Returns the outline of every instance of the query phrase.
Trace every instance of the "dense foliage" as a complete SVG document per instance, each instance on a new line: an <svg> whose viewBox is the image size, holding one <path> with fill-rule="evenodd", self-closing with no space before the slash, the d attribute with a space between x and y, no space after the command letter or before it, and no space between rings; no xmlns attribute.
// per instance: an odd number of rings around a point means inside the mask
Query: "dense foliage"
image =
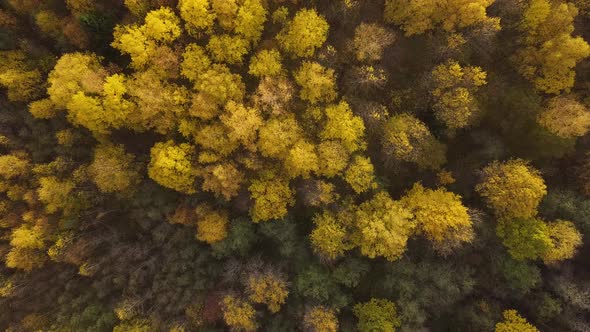
<svg viewBox="0 0 590 332"><path fill-rule="evenodd" d="M588 235L590 231L590 44L590 1L581 0L190 0L0 0L0 331L115 331L119 332L244 331L386 332L455 331L590 331L590 288Z"/></svg>

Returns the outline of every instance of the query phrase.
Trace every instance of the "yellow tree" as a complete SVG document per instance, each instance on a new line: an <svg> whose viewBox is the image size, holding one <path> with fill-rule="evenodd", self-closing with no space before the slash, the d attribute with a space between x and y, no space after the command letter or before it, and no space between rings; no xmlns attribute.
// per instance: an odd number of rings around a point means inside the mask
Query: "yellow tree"
<svg viewBox="0 0 590 332"><path fill-rule="evenodd" d="M213 101L218 105L222 105L231 100L237 102L241 102L245 93L245 86L240 75L232 73L228 67L222 64L214 64L207 70L200 74L194 87L199 91L204 93L213 98Z"/></svg>
<svg viewBox="0 0 590 332"><path fill-rule="evenodd" d="M247 40L255 44L261 37L267 17L267 13L262 0L243 0L237 12L235 23L234 32L240 35Z"/></svg>
<svg viewBox="0 0 590 332"><path fill-rule="evenodd" d="M145 18L145 28L144 32L147 37L161 42L170 43L177 39L181 35L182 31L180 25L180 21L171 9L167 7L162 7L160 8L149 12Z"/></svg>
<svg viewBox="0 0 590 332"><path fill-rule="evenodd" d="M247 148L254 151L256 147L256 141L258 130L263 124L263 120L258 109L247 107L242 104L239 104L231 101L226 104L224 113L220 117L221 122L227 127L229 131L228 136L230 140L239 142Z"/></svg>
<svg viewBox="0 0 590 332"><path fill-rule="evenodd" d="M21 102L29 101L38 97L41 91L42 82L41 77L41 73L36 69L28 69L25 63L17 60L7 64L0 63L0 86L7 89L7 96L10 101ZM0 56L7 56L6 52L0 52Z"/></svg>
<svg viewBox="0 0 590 332"><path fill-rule="evenodd" d="M318 63L305 61L294 75L296 83L301 87L300 98L313 104L320 102L332 102L336 97L336 85L335 81L334 70L324 67Z"/></svg>
<svg viewBox="0 0 590 332"><path fill-rule="evenodd" d="M401 26L407 36L417 34L421 34L427 31L435 29L439 27L446 31L451 32L460 29L479 26L488 26L495 30L499 30L499 18L494 18L486 16L486 9L495 1L491 0L430 0L426 1L406 0L399 1L395 0L386 0L385 4L384 17L387 22L396 24Z"/></svg>
<svg viewBox="0 0 590 332"><path fill-rule="evenodd" d="M384 257L389 261L394 261L400 258L405 251L408 239L412 234L416 225L412 220L413 214L399 202L393 201L386 192L380 192L371 199L361 204L355 212L355 229L352 236L354 243L359 246L362 254L368 257L373 258L380 256Z"/></svg>
<svg viewBox="0 0 590 332"><path fill-rule="evenodd" d="M510 309L512 310L504 310L503 315L504 320L496 324L495 328L495 332L539 332L539 330L529 323L527 320L520 316L516 310Z"/></svg>
<svg viewBox="0 0 590 332"><path fill-rule="evenodd" d="M319 164L316 147L312 144L301 139L292 146L285 160L285 168L288 175L292 178L300 176L304 178L309 178L310 175L317 172L319 168Z"/></svg>
<svg viewBox="0 0 590 332"><path fill-rule="evenodd" d="M323 45L327 38L329 26L325 18L321 16L313 9L302 9L295 14L295 16L292 21L287 24L277 37L280 44L283 49L290 54L297 57L310 57L314 55L315 51Z"/></svg>
<svg viewBox="0 0 590 332"><path fill-rule="evenodd" d="M545 264L553 264L565 260L570 259L574 257L578 249L582 244L582 236L573 223L569 221L561 220L556 221L547 224L547 231L552 243L550 249L546 251L542 258Z"/></svg>
<svg viewBox="0 0 590 332"><path fill-rule="evenodd" d="M417 227L417 231L424 234L432 243L434 248L439 252L443 254L448 254L455 248L466 242L471 242L474 235L470 218L466 207L462 204L460 196L441 188L435 190L427 189L417 182L409 192L400 200L404 207L413 213Z"/></svg>
<svg viewBox="0 0 590 332"><path fill-rule="evenodd" d="M275 76L281 74L283 70L281 62L281 56L279 51L273 49L269 50L263 50L259 52L252 57L250 61L249 69L248 73L252 75L257 77L270 76Z"/></svg>
<svg viewBox="0 0 590 332"><path fill-rule="evenodd" d="M222 197L228 201L233 197L237 196L245 177L244 173L239 170L233 163L228 162L205 167L202 173L203 180L202 189L205 191L213 192L217 197Z"/></svg>
<svg viewBox="0 0 590 332"><path fill-rule="evenodd" d="M225 323L230 327L237 330L250 331L255 331L258 326L255 319L256 313L251 304L232 295L228 295L223 298L222 305L223 315Z"/></svg>
<svg viewBox="0 0 590 332"><path fill-rule="evenodd" d="M319 306L314 306L305 313L303 320L303 325L307 328L314 332L337 332L339 327L338 319L336 315L335 311L325 307Z"/></svg>
<svg viewBox="0 0 590 332"><path fill-rule="evenodd" d="M211 9L211 5L209 0L179 0L178 7L181 17L185 23L185 28L190 35L197 36L199 32L211 30L214 24L215 16Z"/></svg>
<svg viewBox="0 0 590 332"><path fill-rule="evenodd" d="M347 150L339 141L331 140L321 142L318 146L318 161L319 165L318 174L327 177L333 177L341 174L348 164L349 158L349 154Z"/></svg>
<svg viewBox="0 0 590 332"><path fill-rule="evenodd" d="M196 238L201 241L211 244L218 242L226 238L228 230L228 214L224 211L217 211L206 205L202 205L196 208L197 224L197 229Z"/></svg>
<svg viewBox="0 0 590 332"><path fill-rule="evenodd" d="M48 80L48 87L47 92L52 103L59 109L66 109L67 105L75 94L79 92L87 94L98 95L103 89L103 83L107 73L100 64L100 60L96 55L92 55L79 53L64 54L57 62L53 70L49 73Z"/></svg>
<svg viewBox="0 0 590 332"><path fill-rule="evenodd" d="M266 157L279 158L285 158L289 152L290 148L302 137L302 130L294 116L290 115L282 117L271 117L259 130L259 138L257 144L261 154Z"/></svg>
<svg viewBox="0 0 590 332"><path fill-rule="evenodd" d="M572 37L574 26L573 22L578 12L573 4L565 2L552 2L548 0L531 0L524 12L521 24L521 28L525 34L522 43L522 47L515 55L515 61L518 69L525 78L532 82L536 89L546 93L558 94L562 91L569 91L574 84L575 78L575 65L590 55L590 46L580 37Z"/></svg>
<svg viewBox="0 0 590 332"><path fill-rule="evenodd" d="M446 161L446 146L439 142L432 134L424 123L410 114L402 113L391 117L385 125L382 137L382 146L383 152L388 160L396 160L414 163L420 168L425 169L439 169Z"/></svg>
<svg viewBox="0 0 590 332"><path fill-rule="evenodd" d="M474 119L478 116L479 110L474 94L479 86L486 85L486 73L479 67L461 67L456 61L449 61L448 63L439 65L432 70L432 78L434 82L434 88L431 92L436 101L434 106L436 117L450 129L457 129L465 127L473 123Z"/></svg>
<svg viewBox="0 0 590 332"><path fill-rule="evenodd" d="M345 221L343 220L352 220L352 215L346 211L337 215L326 211L320 214L316 214L313 219L314 225L315 226L310 235L311 244L314 251L321 256L331 260L343 256L346 250L352 249L355 246L350 242L350 238Z"/></svg>
<svg viewBox="0 0 590 332"><path fill-rule="evenodd" d="M347 103L343 101L338 104L329 106L325 110L326 122L320 135L323 140L329 140L331 139L340 141L345 148L351 153L360 150L364 150L366 144L364 138L364 133L365 127L362 118L355 116Z"/></svg>
<svg viewBox="0 0 590 332"><path fill-rule="evenodd" d="M101 144L97 146L94 152L94 158L89 167L89 172L94 182L101 192L109 193L112 192L124 192L132 188L140 181L139 170L135 163L133 155L126 153L122 145Z"/></svg>
<svg viewBox="0 0 590 332"><path fill-rule="evenodd" d="M550 99L547 106L537 118L538 123L554 134L564 138L583 136L590 131L590 113L585 106L570 96L558 96Z"/></svg>
<svg viewBox="0 0 590 332"><path fill-rule="evenodd" d="M526 218L536 215L538 205L547 192L545 183L539 172L524 161L519 159L514 159L501 163L496 161L485 167L482 171L482 182L476 186L476 191L484 198L486 202L498 215L503 217Z"/></svg>
<svg viewBox="0 0 590 332"><path fill-rule="evenodd" d="M208 70L211 64L211 61L207 55L203 47L193 43L191 43L186 46L182 55L183 59L181 66L181 74L185 77L193 82L198 81L199 76Z"/></svg>
<svg viewBox="0 0 590 332"><path fill-rule="evenodd" d="M249 52L249 42L246 40L238 36L233 36L226 34L214 35L210 38L207 48L214 60L219 63L236 64L241 64L244 56Z"/></svg>
<svg viewBox="0 0 590 332"><path fill-rule="evenodd" d="M371 189L375 189L376 187L373 164L371 163L370 159L359 155L355 155L352 159L348 167L344 173L344 180L351 186L354 191L358 194L365 192Z"/></svg>
<svg viewBox="0 0 590 332"><path fill-rule="evenodd" d="M249 188L254 204L251 209L250 212L254 222L266 221L273 219L279 219L285 216L288 212L288 207L294 205L294 194L289 185L289 181L279 176L274 176L270 175L253 181Z"/></svg>
<svg viewBox="0 0 590 332"><path fill-rule="evenodd" d="M194 147L187 143L183 143L178 145L170 139L169 141L156 143L151 150L151 157L148 169L148 173L149 177L164 187L170 188L183 193L191 194L196 192L194 183L196 178L196 173L193 164L196 152Z"/></svg>
<svg viewBox="0 0 590 332"><path fill-rule="evenodd" d="M257 272L250 274L247 278L246 286L246 291L250 300L255 303L259 303L266 304L271 313L277 313L285 302L289 292L288 293L287 282L282 277L272 272L267 271L265 272Z"/></svg>

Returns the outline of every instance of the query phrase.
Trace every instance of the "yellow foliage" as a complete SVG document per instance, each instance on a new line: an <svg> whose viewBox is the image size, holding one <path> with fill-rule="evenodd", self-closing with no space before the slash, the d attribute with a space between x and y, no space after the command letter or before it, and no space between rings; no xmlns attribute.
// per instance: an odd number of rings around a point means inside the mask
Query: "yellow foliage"
<svg viewBox="0 0 590 332"><path fill-rule="evenodd" d="M231 100L238 102L242 101L245 93L245 86L241 79L241 76L237 74L232 74L228 67L222 64L214 64L199 76L195 86L198 91L208 94L212 97L216 104L221 105Z"/></svg>
<svg viewBox="0 0 590 332"><path fill-rule="evenodd" d="M434 81L435 87L431 92L436 100L435 106L436 117L450 129L456 129L463 128L473 123L479 112L479 108L473 94L477 91L477 87L481 86L486 84L486 78L487 74L479 67L461 67L456 61L449 61L448 63L439 65L432 71L432 76Z"/></svg>
<svg viewBox="0 0 590 332"><path fill-rule="evenodd" d="M109 193L110 192L123 192L134 187L140 180L138 169L134 164L134 156L130 154L126 154L122 145L109 145L100 145L95 149L93 162L89 165L89 172L94 182L101 192Z"/></svg>
<svg viewBox="0 0 590 332"><path fill-rule="evenodd" d="M211 61L207 55L202 47L196 44L192 43L186 46L184 50L183 57L183 61L181 65L181 74L185 77L194 82L198 81L199 76L210 68Z"/></svg>
<svg viewBox="0 0 590 332"><path fill-rule="evenodd" d="M363 121L360 117L354 115L346 102L343 101L338 104L329 106L325 108L326 121L325 126L319 136L324 140L332 139L339 140L346 149L351 153L356 151L365 149L364 133L365 127Z"/></svg>
<svg viewBox="0 0 590 332"><path fill-rule="evenodd" d="M348 164L349 158L349 154L347 150L339 141L329 140L320 143L318 146L318 151L319 167L318 174L327 177L333 177L341 174Z"/></svg>
<svg viewBox="0 0 590 332"><path fill-rule="evenodd" d="M217 16L218 22L221 27L226 30L231 30L235 28L235 21L236 17L239 7L237 0L211 0L213 10Z"/></svg>
<svg viewBox="0 0 590 332"><path fill-rule="evenodd" d="M271 50L262 50L252 57L250 62L249 69L248 73L252 75L257 77L270 76L275 76L281 74L283 69L282 70L281 57L279 51L273 49Z"/></svg>
<svg viewBox="0 0 590 332"><path fill-rule="evenodd" d="M385 257L389 261L394 261L400 258L405 251L408 239L412 234L416 225L412 220L413 214L408 210L399 202L392 200L386 192L379 192L371 199L361 204L355 212L355 223L357 228L353 236L354 241L360 248L362 254L370 258L381 256Z"/></svg>
<svg viewBox="0 0 590 332"><path fill-rule="evenodd" d="M170 188L183 193L191 194L196 192L194 185L196 176L192 164L195 154L195 148L189 144L185 143L178 145L171 140L157 143L151 148L151 159L148 168L148 173L149 177L164 187Z"/></svg>
<svg viewBox="0 0 590 332"><path fill-rule="evenodd" d="M53 176L43 177L39 178L40 187L36 190L40 200L45 203L47 212L49 213L53 213L62 208L63 208L68 200L70 194L74 189L76 185L72 182L67 180L65 181L61 181L57 178Z"/></svg>
<svg viewBox="0 0 590 332"><path fill-rule="evenodd" d="M315 215L313 221L315 226L310 235L311 244L315 252L328 259L333 260L344 255L345 251L352 248L348 242L348 234L344 225L338 221L337 217L325 211L324 213Z"/></svg>
<svg viewBox="0 0 590 332"><path fill-rule="evenodd" d="M382 142L385 155L398 160L415 163L419 168L426 169L439 169L446 161L446 147L435 138L424 123L410 114L401 114L392 116L385 125Z"/></svg>
<svg viewBox="0 0 590 332"><path fill-rule="evenodd" d="M47 256L41 251L33 249L19 248L12 248L6 256L6 266L10 268L14 268L23 270L29 272L37 268L41 268L47 260Z"/></svg>
<svg viewBox="0 0 590 332"><path fill-rule="evenodd" d="M288 175L292 178L300 176L304 178L309 178L310 174L318 172L319 166L317 153L314 145L303 140L296 142L290 150L285 160L285 167Z"/></svg>
<svg viewBox="0 0 590 332"><path fill-rule="evenodd" d="M571 97L563 96L558 96L550 99L547 107L537 118L538 123L554 134L561 137L566 138L579 136L583 136L590 131L590 113L586 107Z"/></svg>
<svg viewBox="0 0 590 332"><path fill-rule="evenodd" d="M221 241L227 236L228 218L227 213L213 210L205 206L199 206L196 211L198 219L197 222L197 232L196 236L198 240L211 244Z"/></svg>
<svg viewBox="0 0 590 332"><path fill-rule="evenodd" d="M45 247L42 230L38 227L32 227L25 225L23 225L18 228L14 229L11 235L10 241L10 245L13 247L25 249L44 249Z"/></svg>
<svg viewBox="0 0 590 332"><path fill-rule="evenodd" d="M262 155L266 157L281 158L285 158L287 155L291 146L300 139L302 135L302 131L293 115L283 117L272 117L260 128L259 133L258 147Z"/></svg>
<svg viewBox="0 0 590 332"><path fill-rule="evenodd" d="M310 329L315 332L337 332L339 327L338 319L334 310L329 309L321 306L315 306L306 312L304 319L304 326Z"/></svg>
<svg viewBox="0 0 590 332"><path fill-rule="evenodd" d="M300 98L313 104L320 102L332 102L336 97L336 85L335 81L334 70L324 67L318 63L305 61L294 75L296 83L301 87Z"/></svg>
<svg viewBox="0 0 590 332"><path fill-rule="evenodd" d="M102 135L109 133L108 123L106 121L108 115L102 106L100 98L85 95L84 92L80 91L73 95L67 105L68 115L68 120L74 124L82 126L97 134Z"/></svg>
<svg viewBox="0 0 590 332"><path fill-rule="evenodd" d="M255 318L256 313L252 305L231 295L223 297L223 314L226 324L232 328L245 331L255 331L257 328L257 324Z"/></svg>
<svg viewBox="0 0 590 332"><path fill-rule="evenodd" d="M230 101L225 105L225 113L220 116L221 122L229 129L228 138L233 141L238 141L251 150L255 150L255 144L258 129L263 125L263 120L258 110Z"/></svg>
<svg viewBox="0 0 590 332"><path fill-rule="evenodd" d="M244 56L249 52L249 42L241 37L224 34L220 35L213 35L210 39L206 49L211 53L212 58L217 62L223 62L229 64L241 64Z"/></svg>
<svg viewBox="0 0 590 332"><path fill-rule="evenodd" d="M371 189L375 189L377 186L375 182L374 173L374 168L369 158L364 157L357 155L355 155L345 172L344 177L345 181L351 186L354 191L358 194L365 192Z"/></svg>
<svg viewBox="0 0 590 332"><path fill-rule="evenodd" d="M472 242L474 234L467 208L462 204L460 196L441 188L435 190L427 189L417 182L410 191L400 200L404 207L413 213L417 226L417 231L423 233L432 242L435 249L443 254L448 254L451 250L465 242Z"/></svg>
<svg viewBox="0 0 590 332"><path fill-rule="evenodd" d="M385 5L384 17L387 22L401 25L406 35L409 36L416 34L421 34L427 31L432 30L440 26L444 30L450 32L465 28L479 26L488 26L495 30L500 30L500 19L486 16L486 9L495 1L491 0L429 0L425 1L407 0L386 0Z"/></svg>
<svg viewBox="0 0 590 332"><path fill-rule="evenodd" d="M75 94L79 92L91 94L100 94L103 88L104 78L107 76L105 71L100 64L98 56L93 55L88 55L80 53L64 54L57 62L53 70L49 73L48 80L49 85L47 92L51 101L58 109L65 109L67 105Z"/></svg>
<svg viewBox="0 0 590 332"><path fill-rule="evenodd" d="M528 324L527 320L521 317L516 310L510 309L512 310L505 310L503 313L504 320L496 324L494 332L539 332L539 330L529 323Z"/></svg>
<svg viewBox="0 0 590 332"><path fill-rule="evenodd" d="M145 26L129 25L131 26L116 26L114 32L114 40L111 44L112 47L119 49L122 53L131 55L131 66L136 69L143 69L150 61L155 54L156 50L156 42L148 38Z"/></svg>
<svg viewBox="0 0 590 332"><path fill-rule="evenodd" d="M590 46L580 37L571 37L574 30L573 22L579 11L572 3L551 2L547 0L531 0L524 12L521 24L522 29L526 33L522 49L517 52L515 60L520 72L526 79L530 80L537 89L545 93L558 94L562 91L568 92L575 82L575 65L590 55Z"/></svg>
<svg viewBox="0 0 590 332"><path fill-rule="evenodd" d="M131 114L137 110L136 105L125 98L128 91L126 84L127 78L121 74L115 74L110 76L106 77L103 87L103 93L102 106L105 112L104 121L110 126L116 128L120 128L126 125Z"/></svg>
<svg viewBox="0 0 590 332"><path fill-rule="evenodd" d="M268 179L258 179L253 181L249 188L254 204L250 211L252 217L254 222L266 221L273 219L279 219L285 216L288 212L287 208L295 203L293 191L289 188L289 181L280 177L275 177Z"/></svg>
<svg viewBox="0 0 590 332"><path fill-rule="evenodd" d="M29 172L31 167L29 160L17 155L13 154L7 154L3 155L0 155L0 176L4 179L11 179L22 176L26 176Z"/></svg>
<svg viewBox="0 0 590 332"><path fill-rule="evenodd" d="M171 9L167 7L162 7L158 9L150 11L145 18L145 28L144 32L146 36L155 40L163 42L170 43L177 39L181 35L182 31L180 25L180 21Z"/></svg>
<svg viewBox="0 0 590 332"><path fill-rule="evenodd" d="M185 28L189 34L196 36L201 31L208 31L212 29L215 18L215 14L211 10L210 0L179 0L178 7L181 18L186 22Z"/></svg>
<svg viewBox="0 0 590 332"><path fill-rule="evenodd" d="M52 118L57 114L54 103L49 99L40 99L42 100L35 101L29 104L29 111L35 118L42 119L47 119Z"/></svg>
<svg viewBox="0 0 590 332"><path fill-rule="evenodd" d="M281 277L269 272L265 272L263 273L255 273L249 276L247 280L247 292L249 295L249 299L255 303L261 303L267 305L271 313L277 313L285 302L288 295L287 283Z"/></svg>
<svg viewBox="0 0 590 332"><path fill-rule="evenodd" d="M232 163L224 163L206 167L203 173L203 183L202 188L203 190L215 193L218 197L220 196L229 201L233 197L237 195L240 189L245 176L242 172L235 167Z"/></svg>
<svg viewBox="0 0 590 332"><path fill-rule="evenodd" d="M538 171L530 166L524 161L519 159L515 159L502 163L496 161L485 167L482 171L483 177L483 181L476 186L476 190L484 197L488 205L499 215L504 217L525 218L536 215L536 210L538 205L547 192L547 189L543 179Z"/></svg>
<svg viewBox="0 0 590 332"><path fill-rule="evenodd" d="M574 257L578 249L582 244L582 236L571 221L558 220L547 224L547 228L548 234L551 239L552 245L548 251L542 257L545 264L553 264L565 260L570 259Z"/></svg>
<svg viewBox="0 0 590 332"><path fill-rule="evenodd" d="M262 0L243 0L235 18L235 24L234 31L238 34L242 36L247 40L254 43L260 39L266 20L267 13Z"/></svg>
<svg viewBox="0 0 590 332"><path fill-rule="evenodd" d="M329 26L325 18L317 14L316 10L310 9L302 9L296 13L294 18L284 28L277 37L280 44L283 49L294 56L299 57L310 57L314 55L315 51L323 45L327 38Z"/></svg>

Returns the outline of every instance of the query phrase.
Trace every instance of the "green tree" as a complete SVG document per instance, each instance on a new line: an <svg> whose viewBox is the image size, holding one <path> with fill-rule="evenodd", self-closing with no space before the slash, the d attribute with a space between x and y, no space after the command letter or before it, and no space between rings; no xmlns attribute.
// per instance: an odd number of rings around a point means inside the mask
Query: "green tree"
<svg viewBox="0 0 590 332"><path fill-rule="evenodd" d="M362 332L379 331L389 331L394 332L400 327L401 322L398 316L395 304L388 300L372 298L370 301L363 303L359 303L355 305L353 311L358 320L357 329Z"/></svg>
<svg viewBox="0 0 590 332"><path fill-rule="evenodd" d="M537 259L545 256L552 246L552 242L548 231L547 224L542 220L534 218L519 218L515 219L505 219L500 221L495 229L497 234L502 240L503 244L507 247L508 251L513 258L520 261L527 259Z"/></svg>

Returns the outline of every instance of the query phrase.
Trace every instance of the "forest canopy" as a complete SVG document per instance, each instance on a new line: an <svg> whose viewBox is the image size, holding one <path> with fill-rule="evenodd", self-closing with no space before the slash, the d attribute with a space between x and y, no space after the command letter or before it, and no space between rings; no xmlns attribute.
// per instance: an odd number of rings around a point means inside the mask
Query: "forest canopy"
<svg viewBox="0 0 590 332"><path fill-rule="evenodd" d="M0 0L0 329L9 332L113 331L118 332L260 331L359 332L484 331L590 331L590 136L590 2L581 0L47 0Z"/></svg>

